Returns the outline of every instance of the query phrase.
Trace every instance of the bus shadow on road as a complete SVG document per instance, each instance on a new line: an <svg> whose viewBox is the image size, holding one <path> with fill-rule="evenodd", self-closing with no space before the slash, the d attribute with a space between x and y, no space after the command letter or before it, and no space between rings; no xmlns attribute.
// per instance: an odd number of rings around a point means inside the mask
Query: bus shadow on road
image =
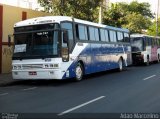
<svg viewBox="0 0 160 119"><path fill-rule="evenodd" d="M12 82L5 84L0 85L0 87L16 86L57 86L66 85L75 81L70 80L72 81L68 80L70 79L64 80L48 80L42 79L40 80L16 80Z"/></svg>
<svg viewBox="0 0 160 119"><path fill-rule="evenodd" d="M95 80L96 78L100 78L104 77L108 75L116 74L128 71L128 69L125 69L125 70L121 72L116 69L112 70L111 70L95 73L86 75L82 78L84 79L80 81L75 81L75 79L73 78L62 80L53 80L55 79L51 80L42 79L38 80L37 79L35 80L14 80L11 82L4 84L0 85L0 87L16 86L38 86L42 87L51 86L55 86L53 87L60 86L69 85L75 83L79 83L84 82L90 80Z"/></svg>

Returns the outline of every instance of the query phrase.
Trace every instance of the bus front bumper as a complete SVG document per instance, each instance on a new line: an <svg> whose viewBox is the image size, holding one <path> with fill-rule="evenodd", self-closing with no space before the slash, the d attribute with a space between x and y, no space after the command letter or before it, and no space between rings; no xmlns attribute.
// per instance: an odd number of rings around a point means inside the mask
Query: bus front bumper
<svg viewBox="0 0 160 119"><path fill-rule="evenodd" d="M12 71L12 75L13 79L25 80L26 78L26 80L29 79L35 80L36 79L45 79L43 80L47 79L45 80L52 79L62 79L64 73L60 70L47 70L33 71L28 70L28 71L13 70Z"/></svg>

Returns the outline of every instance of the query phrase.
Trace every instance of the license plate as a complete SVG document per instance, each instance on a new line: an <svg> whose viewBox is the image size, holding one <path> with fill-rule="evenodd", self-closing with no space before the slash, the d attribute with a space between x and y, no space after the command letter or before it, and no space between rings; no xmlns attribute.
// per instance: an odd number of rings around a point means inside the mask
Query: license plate
<svg viewBox="0 0 160 119"><path fill-rule="evenodd" d="M29 72L29 75L37 75L37 72Z"/></svg>

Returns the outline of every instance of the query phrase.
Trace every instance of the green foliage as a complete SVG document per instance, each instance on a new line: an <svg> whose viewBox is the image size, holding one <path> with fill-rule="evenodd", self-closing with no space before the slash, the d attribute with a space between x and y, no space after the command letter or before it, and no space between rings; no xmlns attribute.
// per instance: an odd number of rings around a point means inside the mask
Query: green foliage
<svg viewBox="0 0 160 119"><path fill-rule="evenodd" d="M152 26L151 24L149 28L148 29L147 34L149 35L156 36L157 35L160 36L160 27L158 27L158 32L158 34L156 34L156 21L155 20L152 24ZM160 25L160 17L158 20L158 26Z"/></svg>
<svg viewBox="0 0 160 119"><path fill-rule="evenodd" d="M128 28L131 32L132 33L139 32L137 33L142 33L142 30L147 29L148 29L151 24L151 18L153 18L153 14L151 12L150 8L150 4L145 2L141 3L136 2L138 1L134 1L129 4L122 2L116 4L112 4L110 8L107 11L103 10L103 15L102 13L103 19L103 23L109 25L113 26L122 27ZM98 22L99 8L100 5L103 0L38 0L38 1L43 8L44 6L44 10L53 14L54 15L59 15L72 16L76 18L87 20L95 22ZM150 27L149 32L151 32L153 28Z"/></svg>
<svg viewBox="0 0 160 119"><path fill-rule="evenodd" d="M127 14L127 10L124 9L126 9L125 5L126 3L123 4L119 3L122 5L116 4L112 4L110 9L109 10L104 12L103 23L108 25L120 27L123 25L121 24L125 24L125 21L121 19Z"/></svg>
<svg viewBox="0 0 160 119"><path fill-rule="evenodd" d="M44 7L44 11L46 12L50 12L50 11L52 8L52 2L49 0L38 0L38 4L39 2L41 6Z"/></svg>
<svg viewBox="0 0 160 119"><path fill-rule="evenodd" d="M110 9L103 14L105 14L103 19L104 23L105 24L119 27L123 27L128 28L131 32L132 33L139 32L137 33L142 33L142 32L143 29L147 29L151 24L151 23L150 19L154 17L153 16L150 9L149 10L150 6L149 4L144 2L145 3L139 3L136 1L134 1L129 4L122 2L116 4L112 4Z"/></svg>
<svg viewBox="0 0 160 119"><path fill-rule="evenodd" d="M59 15L72 16L76 18L87 20L94 21L96 21L98 17L97 17L95 10L97 10L97 8L102 0L48 0L50 1L46 0L38 0L38 1L43 8L44 6L44 8L46 12L50 12L54 15Z"/></svg>
<svg viewBox="0 0 160 119"><path fill-rule="evenodd" d="M142 33L143 28L144 29L147 29L151 24L151 23L150 19L147 18L138 13L130 13L132 14L128 14L123 18L126 20L126 24L125 24L121 26L129 29L131 33Z"/></svg>
<svg viewBox="0 0 160 119"><path fill-rule="evenodd" d="M142 15L143 16L153 18L154 17L152 13L151 12L150 8L150 4L146 2L140 3L136 2L138 1L135 1L131 2L128 6L129 11L132 12L138 13Z"/></svg>

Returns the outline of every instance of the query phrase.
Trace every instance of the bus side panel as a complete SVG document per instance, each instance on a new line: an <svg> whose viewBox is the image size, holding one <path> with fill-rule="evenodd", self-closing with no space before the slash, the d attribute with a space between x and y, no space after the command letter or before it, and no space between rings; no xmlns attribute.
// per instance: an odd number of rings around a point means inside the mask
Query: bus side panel
<svg viewBox="0 0 160 119"><path fill-rule="evenodd" d="M69 63L70 61L68 68L67 68L65 73L63 77L63 79L68 78L72 78L76 76L75 74L75 70L76 66L80 60L81 61L83 62L85 74L89 74L90 72L91 57L90 53L91 55L90 51L91 53L90 48L90 44L86 43L77 43L72 53L71 55L70 53L70 59Z"/></svg>
<svg viewBox="0 0 160 119"><path fill-rule="evenodd" d="M157 61L157 48L159 47L155 46L151 46L151 61Z"/></svg>
<svg viewBox="0 0 160 119"><path fill-rule="evenodd" d="M100 44L91 44L91 55L92 59L91 57L91 63L90 67L91 71L90 69L91 73L97 72L98 69L99 71L98 67L100 66L99 61L99 57L98 59L99 54L99 50Z"/></svg>
<svg viewBox="0 0 160 119"><path fill-rule="evenodd" d="M92 73L92 68L91 70L92 62L92 55L91 51L92 53L91 48L91 44L88 44L86 48L82 51L78 57L78 61L82 61L83 62L85 74L89 74Z"/></svg>
<svg viewBox="0 0 160 119"><path fill-rule="evenodd" d="M74 51L74 52L78 52L80 53L71 54L74 55L70 57L70 65L67 70L67 71L63 77L64 78L71 78L75 77L75 68L78 62L78 61L82 61L84 65L84 70L85 74L89 74L102 71L118 68L118 61L121 56L128 62L131 62L129 61L131 58L128 59L128 55L127 57L128 53L130 57L130 54L131 56L129 48L130 46L125 45L127 46L122 47L122 45L108 44L98 44L90 43L92 44L87 44L85 47L76 45ZM76 58L71 58L74 56ZM83 44L85 44L84 42Z"/></svg>

